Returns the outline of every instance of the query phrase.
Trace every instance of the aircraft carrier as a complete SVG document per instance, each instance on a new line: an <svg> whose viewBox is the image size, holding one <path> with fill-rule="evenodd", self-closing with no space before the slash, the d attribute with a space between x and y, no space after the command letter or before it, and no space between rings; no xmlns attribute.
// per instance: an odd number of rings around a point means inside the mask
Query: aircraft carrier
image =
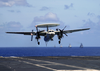
<svg viewBox="0 0 100 71"><path fill-rule="evenodd" d="M100 71L100 56L56 56L58 57L54 56L48 56L44 57L40 56L41 57L0 57L0 71Z"/></svg>

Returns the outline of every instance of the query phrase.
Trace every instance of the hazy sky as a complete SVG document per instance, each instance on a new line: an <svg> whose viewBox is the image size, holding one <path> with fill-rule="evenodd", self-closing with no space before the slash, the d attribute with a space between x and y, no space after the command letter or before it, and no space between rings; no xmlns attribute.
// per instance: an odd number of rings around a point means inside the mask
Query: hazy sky
<svg viewBox="0 0 100 71"><path fill-rule="evenodd" d="M68 34L68 37L64 36L61 41L61 45L66 47L67 46L70 44L74 47L80 46L81 43L83 43L83 46L86 47L100 46L100 0L0 0L0 47L41 47L46 46L45 42L44 41L44 37L41 37L40 44L41 45L37 45L37 40L36 42L35 35L33 41L31 41L31 36L18 34L7 34L4 32L17 32L19 31L24 32L28 31L31 32L32 30L36 31L36 28L34 27L36 24L49 23L58 23L61 25L59 26L54 28L50 28L55 30L57 28L63 29L65 25L66 26L67 26L65 30L74 29L87 28L91 28L91 29L87 31L77 32L72 33ZM58 44L58 40L57 36L55 36L53 41L48 42L48 46L52 47L53 46L61 46Z"/></svg>

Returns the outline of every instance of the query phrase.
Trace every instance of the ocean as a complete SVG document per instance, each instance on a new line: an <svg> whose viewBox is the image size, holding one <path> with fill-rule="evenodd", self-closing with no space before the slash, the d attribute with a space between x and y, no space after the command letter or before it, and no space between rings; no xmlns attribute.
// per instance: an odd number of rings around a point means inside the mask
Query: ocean
<svg viewBox="0 0 100 71"><path fill-rule="evenodd" d="M84 48L74 47L69 48L67 47L0 47L0 56L7 57L14 57L29 56L100 56L100 47L82 47Z"/></svg>

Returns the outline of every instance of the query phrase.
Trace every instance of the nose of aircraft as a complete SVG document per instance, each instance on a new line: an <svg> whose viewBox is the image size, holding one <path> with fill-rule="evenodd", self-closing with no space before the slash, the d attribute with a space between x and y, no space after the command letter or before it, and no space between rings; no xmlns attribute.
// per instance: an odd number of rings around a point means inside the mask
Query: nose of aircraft
<svg viewBox="0 0 100 71"><path fill-rule="evenodd" d="M55 32L51 32L48 34L55 35Z"/></svg>

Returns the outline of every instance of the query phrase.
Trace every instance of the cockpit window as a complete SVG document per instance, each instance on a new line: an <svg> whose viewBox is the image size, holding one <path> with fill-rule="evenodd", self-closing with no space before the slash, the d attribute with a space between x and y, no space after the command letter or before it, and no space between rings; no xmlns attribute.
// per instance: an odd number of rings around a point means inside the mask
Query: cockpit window
<svg viewBox="0 0 100 71"><path fill-rule="evenodd" d="M53 31L48 31L51 32L55 32Z"/></svg>

